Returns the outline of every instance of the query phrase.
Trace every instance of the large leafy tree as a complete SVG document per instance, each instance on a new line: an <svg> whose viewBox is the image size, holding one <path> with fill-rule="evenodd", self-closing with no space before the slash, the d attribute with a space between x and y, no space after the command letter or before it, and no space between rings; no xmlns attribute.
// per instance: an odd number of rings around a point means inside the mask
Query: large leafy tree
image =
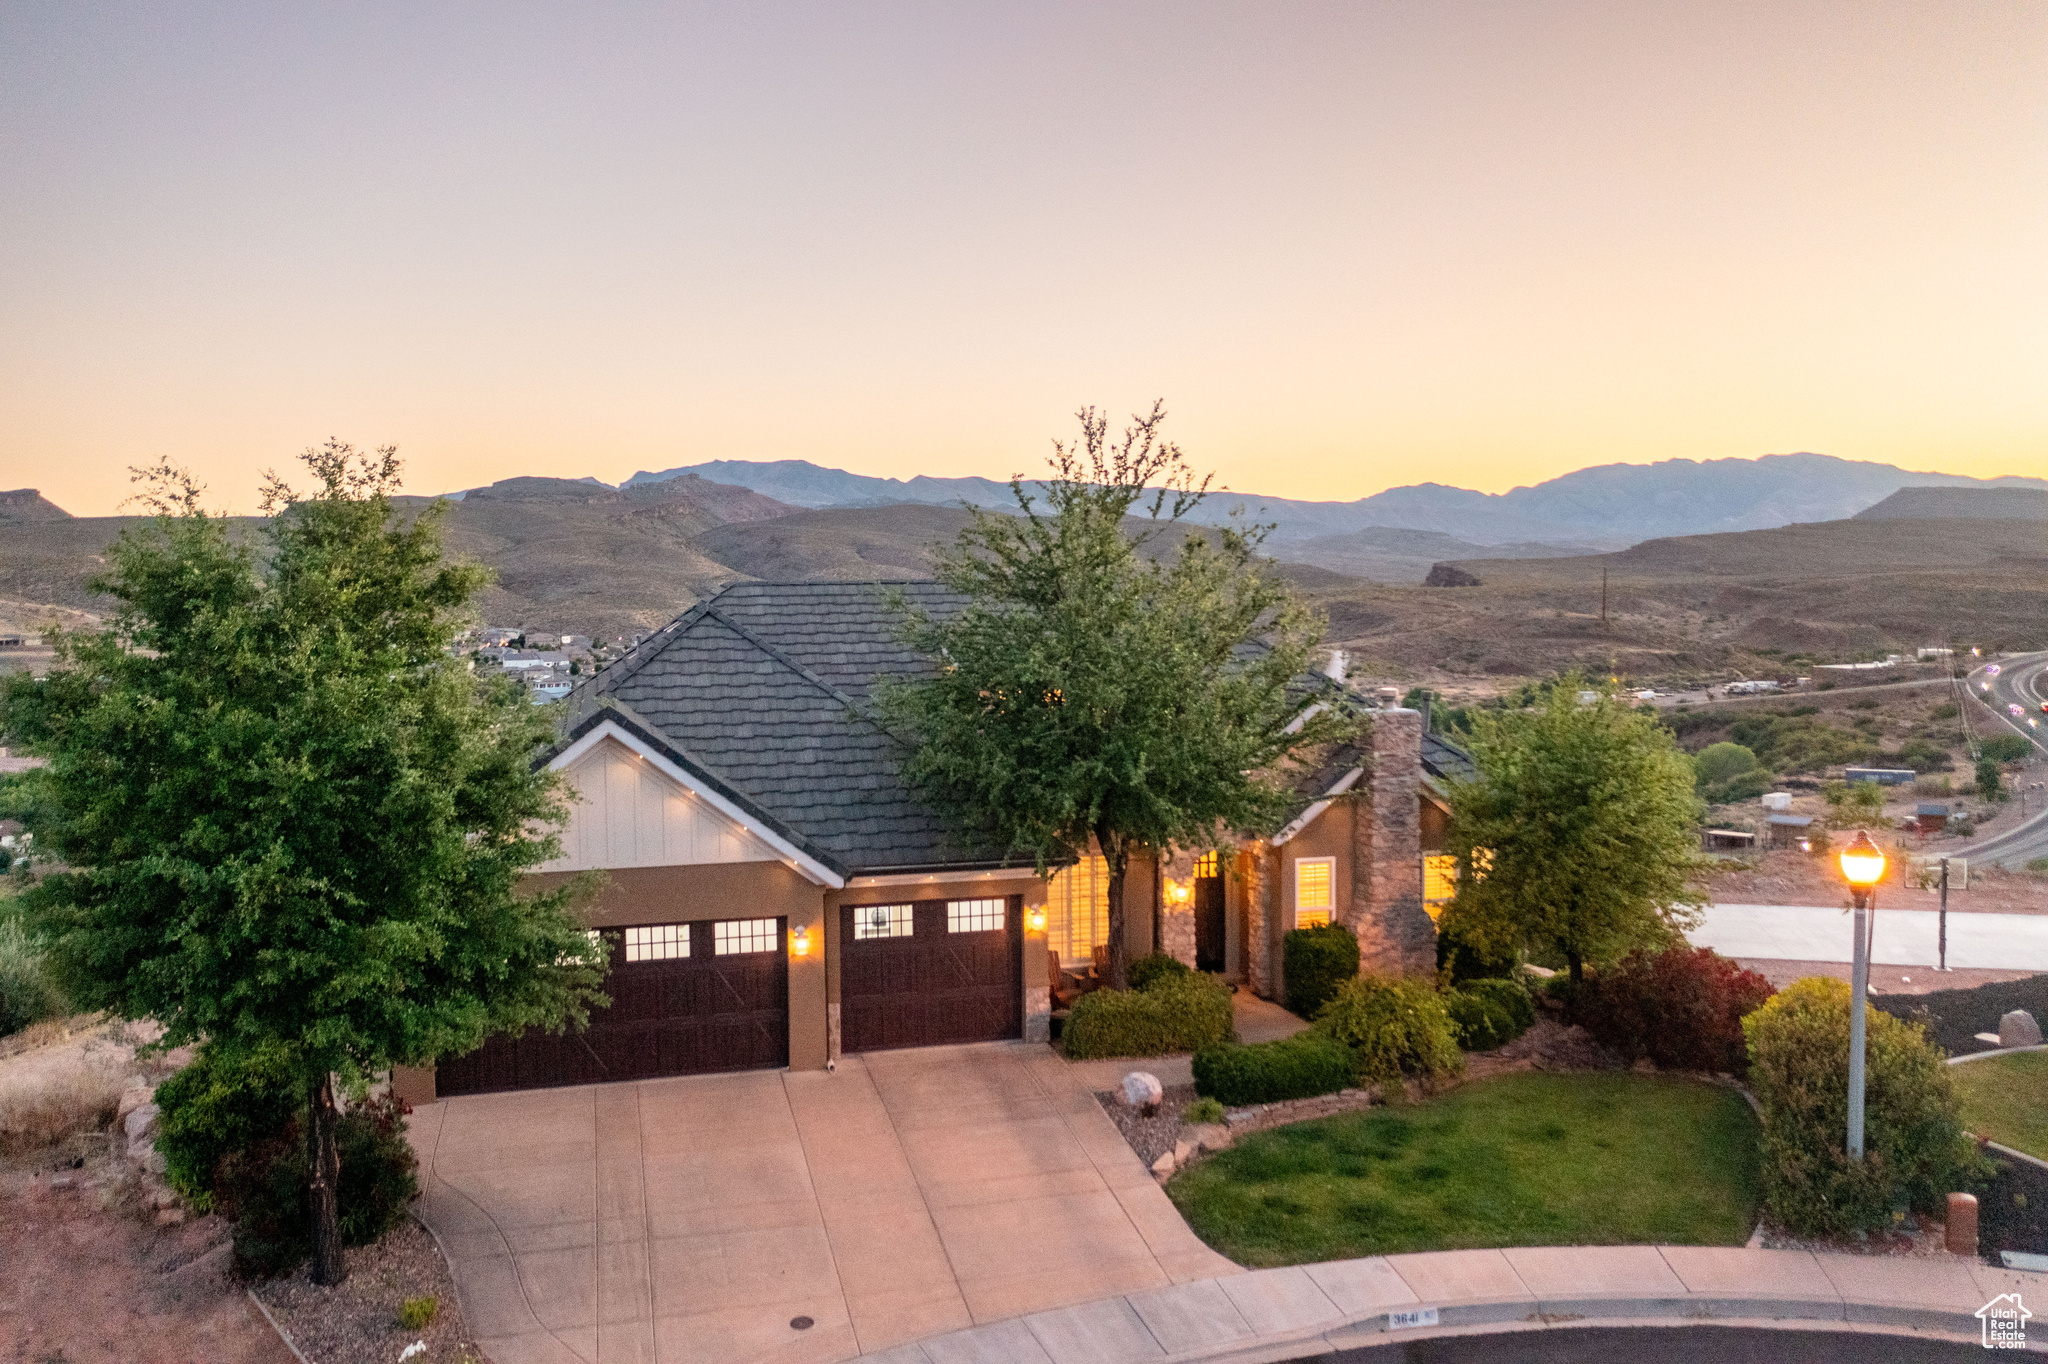
<svg viewBox="0 0 2048 1364"><path fill-rule="evenodd" d="M98 589L119 603L105 627L58 637L58 666L39 684L16 674L0 694L0 727L50 761L39 774L38 846L62 862L28 897L67 985L82 1005L164 1024L166 1045L202 1040L222 1054L285 1056L307 1102L316 1278L332 1284L344 1275L337 1218L336 1089L389 1067L472 1050L492 1031L582 1022L600 981L599 961L563 893L523 894L520 874L555 853L562 811L556 779L531 765L549 724L522 696L475 680L448 647L484 572L441 560L438 504L408 518L391 501L399 466L390 447L369 455L332 441L304 456L319 485L303 498L271 476L262 554L200 508L201 489L168 464L143 473L157 518L116 542Z"/></svg>
<svg viewBox="0 0 2048 1364"><path fill-rule="evenodd" d="M1206 494L1177 446L1161 436L1164 409L1157 405L1114 440L1093 408L1080 411L1080 439L1055 442L1050 478L1035 485L1012 481L1016 515L973 509L973 521L937 555L937 577L967 599L963 609L931 613L902 604L906 640L938 665L926 676L884 683L875 694L883 722L910 743L902 771L910 785L976 835L1048 865L1098 849L1107 863L1110 910L1108 984L1125 984L1124 889L1130 858L1138 849L1207 844L1223 829L1263 832L1280 822L1293 799L1277 774L1292 754L1328 743L1350 723L1336 709L1323 709L1297 725L1308 699L1293 688L1319 646L1320 627L1257 553L1266 528L1234 520L1220 528L1184 524Z"/></svg>
<svg viewBox="0 0 2048 1364"><path fill-rule="evenodd" d="M1661 942L1690 923L1701 896L1689 883L1696 864L1698 813L1693 764L1655 717L1624 702L1614 690L1593 688L1581 675L1566 675L1523 709L1474 711L1474 726L1464 741L1476 762L1477 776L1451 790L1454 815L1448 849L1458 860L1457 892L1445 914L1444 931L1487 955L1508 955L1529 943L1561 949L1575 983L1583 978L1583 963L1611 959L1633 946Z"/></svg>

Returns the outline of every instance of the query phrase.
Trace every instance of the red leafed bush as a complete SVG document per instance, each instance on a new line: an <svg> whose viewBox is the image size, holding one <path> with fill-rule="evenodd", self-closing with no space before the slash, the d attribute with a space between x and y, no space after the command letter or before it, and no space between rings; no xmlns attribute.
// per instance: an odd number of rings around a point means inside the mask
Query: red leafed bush
<svg viewBox="0 0 2048 1364"><path fill-rule="evenodd" d="M1590 973L1572 1003L1570 1019L1631 1060L1647 1056L1661 1068L1745 1074L1748 1058L1741 1020L1775 994L1765 977L1705 948L1677 946L1655 953L1638 949L1598 976Z"/></svg>

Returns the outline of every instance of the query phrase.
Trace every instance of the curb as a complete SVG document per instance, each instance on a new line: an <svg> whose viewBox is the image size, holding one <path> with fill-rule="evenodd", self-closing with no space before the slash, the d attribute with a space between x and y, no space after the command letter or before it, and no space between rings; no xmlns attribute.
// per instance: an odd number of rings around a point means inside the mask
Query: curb
<svg viewBox="0 0 2048 1364"><path fill-rule="evenodd" d="M299 1349L259 1297L254 1293L253 1289L245 1289L249 1300L255 1305L281 1341L300 1364L311 1364L310 1360Z"/></svg>
<svg viewBox="0 0 2048 1364"><path fill-rule="evenodd" d="M1996 1049L1974 1053L1969 1053L1948 1058L1946 1064L1952 1066L1990 1058L2035 1052L2048 1051L2048 1044L2037 1044L2029 1046Z"/></svg>

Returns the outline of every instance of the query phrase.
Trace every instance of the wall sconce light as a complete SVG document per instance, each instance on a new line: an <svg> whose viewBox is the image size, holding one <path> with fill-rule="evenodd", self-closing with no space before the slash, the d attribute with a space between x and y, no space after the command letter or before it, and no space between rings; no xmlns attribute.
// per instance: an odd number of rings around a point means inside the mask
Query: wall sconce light
<svg viewBox="0 0 2048 1364"><path fill-rule="evenodd" d="M1191 888L1184 882L1169 882L1168 896L1176 905L1186 905L1191 898Z"/></svg>
<svg viewBox="0 0 2048 1364"><path fill-rule="evenodd" d="M1035 933L1041 933L1045 931L1047 921L1045 908L1041 905L1034 905L1028 909L1026 916L1027 925L1030 932Z"/></svg>
<svg viewBox="0 0 2048 1364"><path fill-rule="evenodd" d="M791 954L798 957L808 956L810 947L810 937L808 928L799 926L791 933Z"/></svg>

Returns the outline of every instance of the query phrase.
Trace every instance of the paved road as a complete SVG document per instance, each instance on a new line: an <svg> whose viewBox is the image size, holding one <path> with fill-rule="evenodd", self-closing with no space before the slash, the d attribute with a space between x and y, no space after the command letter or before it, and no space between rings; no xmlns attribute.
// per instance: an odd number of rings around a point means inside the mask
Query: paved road
<svg viewBox="0 0 2048 1364"><path fill-rule="evenodd" d="M1987 1355L1981 1345L1900 1335L1714 1326L1577 1328L1404 1341L1316 1356L1315 1360L1351 1364L1643 1364L1845 1364L1934 1364L1938 1361L1982 1360Z"/></svg>
<svg viewBox="0 0 2048 1364"><path fill-rule="evenodd" d="M1988 664L1972 673L1968 681L1973 693L1986 701L1993 720L1990 732L2016 732L2033 744L2040 755L2048 755L2048 740L2043 740L2048 720L2039 707L2048 697L2048 652L2009 656L1999 660L2000 674L1991 676ZM1973 844L1960 854L1980 864L1997 863L2016 867L2048 854L2048 801L2042 810L2019 826ZM2018 719L2012 717L2007 707L2018 704L2025 714ZM2025 775L2018 780L2040 779Z"/></svg>
<svg viewBox="0 0 2048 1364"><path fill-rule="evenodd" d="M1706 946L1727 957L1848 963L1851 951L1851 917L1840 907L1716 904L1706 907L1699 927L1685 935L1694 946ZM1951 912L1948 917L1948 963L1949 967L2048 971L2048 915L2030 915ZM1871 951L1874 965L1932 966L1937 962L1938 914L1923 910L1885 910L1881 889Z"/></svg>

